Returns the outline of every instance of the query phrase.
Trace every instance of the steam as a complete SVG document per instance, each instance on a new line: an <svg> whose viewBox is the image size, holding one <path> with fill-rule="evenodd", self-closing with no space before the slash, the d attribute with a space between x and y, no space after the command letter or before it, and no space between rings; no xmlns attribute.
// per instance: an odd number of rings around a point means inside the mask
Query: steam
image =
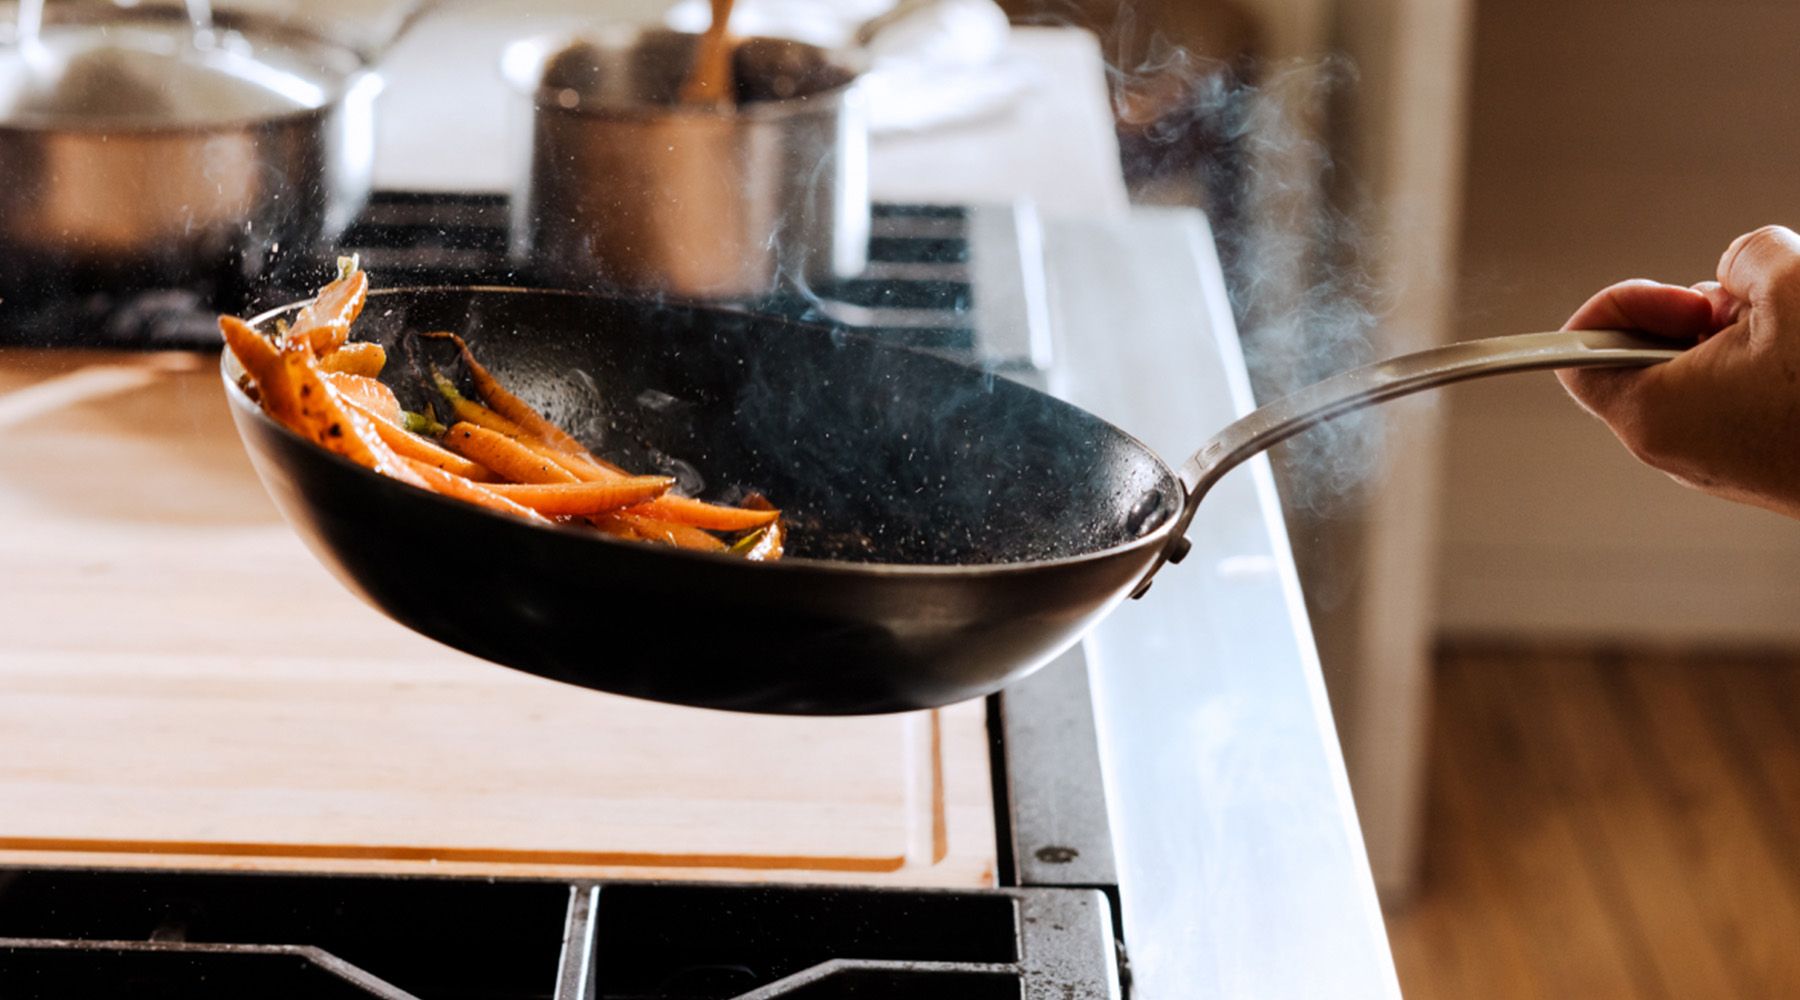
<svg viewBox="0 0 1800 1000"><path fill-rule="evenodd" d="M1356 73L1347 60L1336 57L1271 66L1206 58L1151 38L1150 56L1130 71L1115 71L1113 81L1125 170L1140 200L1199 201L1212 222L1258 400L1273 400L1373 357L1370 342L1383 295L1366 268L1374 246L1360 219L1364 199L1354 182L1339 171L1331 149L1333 113L1356 87ZM1379 415L1364 410L1307 432L1277 451L1285 499L1292 509L1315 515L1333 515L1358 498L1381 465L1382 425Z"/></svg>

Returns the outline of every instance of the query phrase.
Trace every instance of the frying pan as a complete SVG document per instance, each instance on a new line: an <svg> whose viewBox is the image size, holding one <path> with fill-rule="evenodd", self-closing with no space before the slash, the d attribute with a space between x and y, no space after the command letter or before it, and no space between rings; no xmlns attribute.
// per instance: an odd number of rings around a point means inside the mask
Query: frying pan
<svg viewBox="0 0 1800 1000"><path fill-rule="evenodd" d="M265 486L317 555L356 593L396 620L451 647L533 674L633 697L720 709L783 714L863 714L927 708L987 694L1043 665L1189 547L1183 536L1205 491L1234 465L1310 425L1364 405L1462 379L1528 369L1652 364L1679 353L1666 343L1612 331L1531 334L1463 343L1400 357L1332 377L1229 425L1176 471L1132 436L1083 410L992 374L834 329L716 309L539 289L402 289L372 295L357 334L390 346L388 381L411 408L424 393L404 332L455 329L504 383L600 452L637 471L665 470L707 498L754 487L782 507L791 524L788 558L772 564L629 542L574 528L545 528L420 491L321 450L267 418L238 386L240 372L228 351L222 367L236 425ZM296 305L256 318L264 329Z"/></svg>

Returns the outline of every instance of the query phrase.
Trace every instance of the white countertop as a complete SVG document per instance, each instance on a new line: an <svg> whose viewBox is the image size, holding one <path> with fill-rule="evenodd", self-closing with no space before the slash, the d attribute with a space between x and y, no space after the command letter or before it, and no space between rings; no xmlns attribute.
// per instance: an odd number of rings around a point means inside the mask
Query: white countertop
<svg viewBox="0 0 1800 1000"><path fill-rule="evenodd" d="M1287 998L1399 996L1390 954L1269 469L1259 458L1215 489L1194 523L1194 554L1162 575L1148 598L1119 609L1085 644L1098 706L1135 996L1147 1000L1229 997ZM1031 90L1011 114L940 131L878 138L871 151L872 190L876 199L967 203L1029 199L1045 217L1057 364L1049 388L1131 431L1176 463L1252 402L1210 230L1198 213L1130 211L1119 169L1098 46L1090 35L1068 30L1024 29L1016 33L1017 52L1033 69ZM506 40L567 25L496 20L426 23L392 53L378 152L378 185L391 188L501 190L507 186L506 93L491 68ZM454 130L436 113L446 92L457 95Z"/></svg>

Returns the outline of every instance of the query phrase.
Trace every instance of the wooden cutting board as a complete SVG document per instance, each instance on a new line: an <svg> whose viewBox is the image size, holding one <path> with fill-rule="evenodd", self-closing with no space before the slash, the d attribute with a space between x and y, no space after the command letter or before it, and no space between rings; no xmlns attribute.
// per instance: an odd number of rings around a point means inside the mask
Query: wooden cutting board
<svg viewBox="0 0 1800 1000"><path fill-rule="evenodd" d="M983 709L978 703L914 715L824 720L763 718L639 703L513 673L440 646L392 623L351 596L311 558L262 492L232 429L211 356L0 351L0 862L782 880L970 886L994 882L995 838Z"/></svg>

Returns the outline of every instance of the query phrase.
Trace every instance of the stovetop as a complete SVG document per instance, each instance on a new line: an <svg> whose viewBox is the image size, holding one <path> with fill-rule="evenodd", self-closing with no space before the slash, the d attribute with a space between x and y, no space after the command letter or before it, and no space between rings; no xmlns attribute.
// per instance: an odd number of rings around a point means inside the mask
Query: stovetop
<svg viewBox="0 0 1800 1000"><path fill-rule="evenodd" d="M720 304L871 333L895 344L935 351L1001 370L1043 369L1050 361L1040 227L1033 207L1021 205L969 206L879 204L874 206L869 263L863 274L808 289L788 282L766 298ZM380 191L332 249L332 259L295 258L280 265L255 294L228 289L160 289L0 303L0 344L148 349L216 349L216 312L253 312L304 297L334 273L336 254L358 254L378 285L533 285L530 275L516 273L508 258L508 202L504 195Z"/></svg>

